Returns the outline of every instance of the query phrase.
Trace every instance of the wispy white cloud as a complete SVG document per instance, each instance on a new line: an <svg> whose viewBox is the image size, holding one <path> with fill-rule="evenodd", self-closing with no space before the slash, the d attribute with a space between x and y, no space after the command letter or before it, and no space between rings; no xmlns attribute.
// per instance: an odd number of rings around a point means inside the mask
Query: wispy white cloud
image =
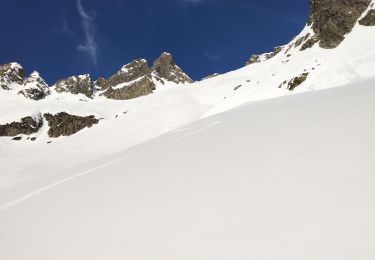
<svg viewBox="0 0 375 260"><path fill-rule="evenodd" d="M74 34L73 30L71 29L65 17L63 17L61 24L61 32L62 34L67 36L72 37Z"/></svg>
<svg viewBox="0 0 375 260"><path fill-rule="evenodd" d="M98 63L98 54L97 56L98 46L96 40L96 35L95 20L93 15L88 13L84 8L82 4L82 0L77 0L76 5L79 14L81 18L82 28L84 32L85 36L85 43L83 44L78 45L78 50L79 50L86 53L90 58L93 64L97 67Z"/></svg>

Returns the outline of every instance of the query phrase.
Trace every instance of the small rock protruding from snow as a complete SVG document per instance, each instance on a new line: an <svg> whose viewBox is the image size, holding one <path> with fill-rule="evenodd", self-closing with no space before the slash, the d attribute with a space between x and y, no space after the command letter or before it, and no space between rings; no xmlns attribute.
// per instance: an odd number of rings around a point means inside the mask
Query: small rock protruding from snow
<svg viewBox="0 0 375 260"><path fill-rule="evenodd" d="M215 74L211 74L201 79L201 81L209 79L216 77L220 75L219 73L213 73Z"/></svg>
<svg viewBox="0 0 375 260"><path fill-rule="evenodd" d="M266 53L261 55L253 54L250 58L245 64L245 66L252 64L257 63L270 59L274 57L282 51L283 47L281 47L277 46L279 47L275 47L273 51L269 53Z"/></svg>

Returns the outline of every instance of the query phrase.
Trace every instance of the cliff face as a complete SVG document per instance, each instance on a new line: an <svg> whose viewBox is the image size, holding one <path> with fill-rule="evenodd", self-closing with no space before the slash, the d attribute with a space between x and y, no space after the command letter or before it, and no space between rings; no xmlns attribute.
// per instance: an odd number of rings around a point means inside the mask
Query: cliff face
<svg viewBox="0 0 375 260"><path fill-rule="evenodd" d="M307 24L312 27L313 30L316 35L315 41L319 41L320 48L336 48L344 39L346 34L350 32L357 21L370 4L371 0L310 0L310 13Z"/></svg>

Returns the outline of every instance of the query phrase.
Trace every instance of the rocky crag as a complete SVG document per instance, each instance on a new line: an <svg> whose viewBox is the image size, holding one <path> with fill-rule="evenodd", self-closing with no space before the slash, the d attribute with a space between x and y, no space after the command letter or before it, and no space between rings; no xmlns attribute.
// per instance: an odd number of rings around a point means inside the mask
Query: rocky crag
<svg viewBox="0 0 375 260"><path fill-rule="evenodd" d="M49 128L48 133L49 137L56 138L62 136L69 136L74 134L80 131L85 128L89 128L98 123L100 119L96 119L94 115L88 116L81 116L71 115L65 112L62 112L55 115L49 114L44 114L44 117L48 123Z"/></svg>
<svg viewBox="0 0 375 260"><path fill-rule="evenodd" d="M21 94L27 98L34 100L40 100L51 94L51 91L58 94L67 93L78 95L82 94L88 98L94 98L96 93L107 98L117 100L124 100L131 99L150 94L155 90L155 86L159 82L163 85L167 82L172 82L178 84L191 83L194 81L176 65L171 54L164 52L160 57L155 60L151 69L146 60L142 59L135 60L125 65L118 71L107 79L100 77L94 81L89 74L69 77L58 81L49 87L41 77L38 72L34 72L27 78L24 77L24 71L21 65L17 63L11 63L0 65L0 87L4 90L18 90L17 94Z"/></svg>
<svg viewBox="0 0 375 260"><path fill-rule="evenodd" d="M307 22L307 26L311 29L312 33L307 33L294 41L294 47L300 47L301 52L312 47L318 43L321 48L328 49L336 48L344 40L346 35L351 32L360 17L361 17L371 4L371 0L309 0L309 16ZM260 62L271 58L278 54L282 49L278 47L271 53L261 55L253 54L245 64L248 65ZM359 25L370 26L375 26L375 10L371 9L363 18L359 20ZM291 45L287 47L286 54L292 46Z"/></svg>

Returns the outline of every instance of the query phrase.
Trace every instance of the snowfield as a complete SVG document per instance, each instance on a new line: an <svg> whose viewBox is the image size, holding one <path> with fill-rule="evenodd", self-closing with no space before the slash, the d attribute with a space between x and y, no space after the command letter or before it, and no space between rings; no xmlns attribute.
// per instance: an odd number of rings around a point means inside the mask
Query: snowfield
<svg viewBox="0 0 375 260"><path fill-rule="evenodd" d="M41 101L31 101L11 91L0 91L0 125L31 115L37 117L45 113L58 113L63 111L80 116L93 115L101 119L98 125L83 130L72 136L55 139L48 137L46 124L35 136L36 142L25 139L18 142L0 137L0 260L128 259L147 260L219 259L300 260L374 260L375 254L375 27L356 26L339 47L327 51L316 46L302 52L294 46L296 40L312 30L308 27L273 58L213 78L190 84L178 85L171 83L157 85L155 93L132 100L116 101L97 96L93 100L81 95L53 93ZM308 73L307 80L293 91L289 91L284 83L304 73Z"/></svg>
<svg viewBox="0 0 375 260"><path fill-rule="evenodd" d="M375 155L374 151L375 143L375 96L374 79L354 85L248 104L239 108L201 120L138 146L2 191L0 218L0 252L4 259L242 259L283 259L287 260L346 259L366 260L375 258ZM45 158L40 158L40 164L46 164Z"/></svg>

